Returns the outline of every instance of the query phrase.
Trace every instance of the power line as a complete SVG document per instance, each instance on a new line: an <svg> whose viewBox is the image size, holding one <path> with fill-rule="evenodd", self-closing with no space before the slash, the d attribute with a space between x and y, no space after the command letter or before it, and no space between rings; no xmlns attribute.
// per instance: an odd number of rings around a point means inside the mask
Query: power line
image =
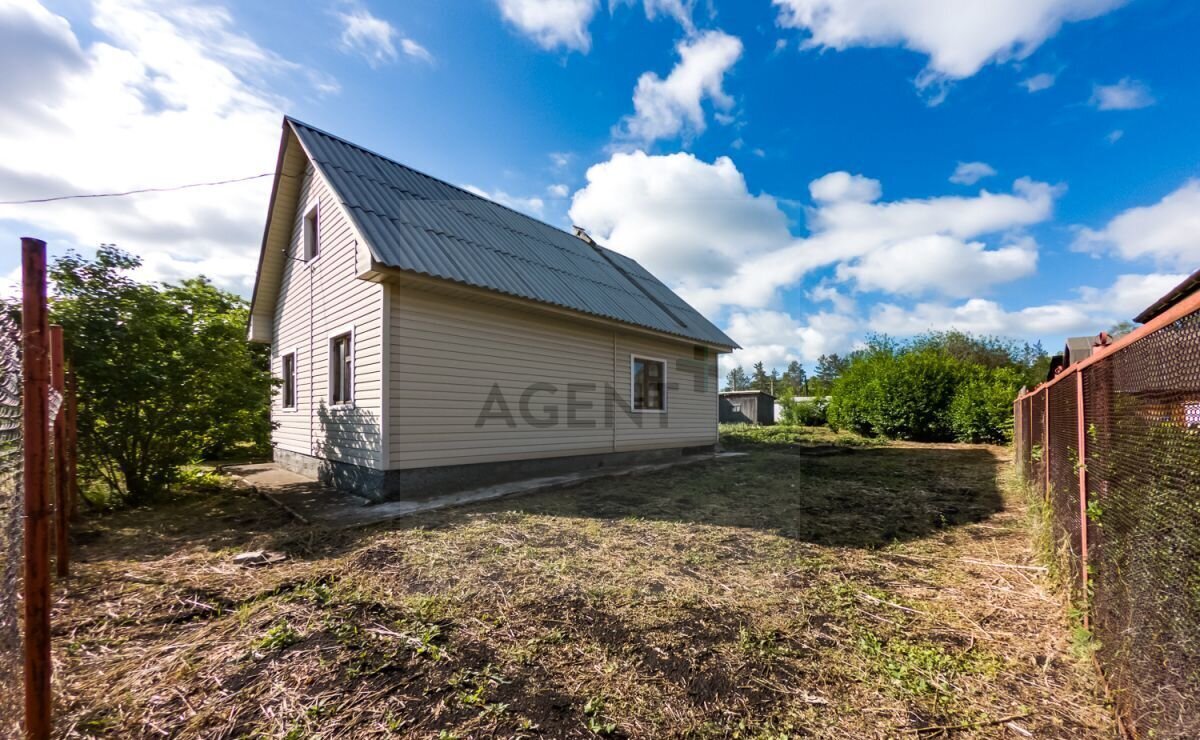
<svg viewBox="0 0 1200 740"><path fill-rule="evenodd" d="M120 192L69 195L14 201L0 201L0 205L13 205L36 204L68 200L116 197L120 197L144 193L177 191L193 188L215 186L238 183L273 176L273 171L239 178L217 181L194 183L170 187L146 188Z"/></svg>

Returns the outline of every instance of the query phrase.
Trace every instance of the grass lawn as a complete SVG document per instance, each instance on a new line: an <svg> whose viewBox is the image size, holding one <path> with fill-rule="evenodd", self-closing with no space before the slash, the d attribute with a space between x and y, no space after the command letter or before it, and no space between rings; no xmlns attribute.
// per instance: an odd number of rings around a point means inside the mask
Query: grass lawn
<svg viewBox="0 0 1200 740"><path fill-rule="evenodd" d="M60 727L68 734L125 737L635 737L758 738L985 737L1102 738L1115 736L1088 663L1072 651L1065 609L1032 559L1028 515L1003 448L956 445L876 445L817 429L730 430L725 445L751 453L742 458L445 511L356 532L332 534L300 526L257 497L232 491L184 495L155 507L88 519L81 525L76 574L58 593L54 617ZM289 560L260 570L232 564L236 552L264 547L288 553Z"/></svg>

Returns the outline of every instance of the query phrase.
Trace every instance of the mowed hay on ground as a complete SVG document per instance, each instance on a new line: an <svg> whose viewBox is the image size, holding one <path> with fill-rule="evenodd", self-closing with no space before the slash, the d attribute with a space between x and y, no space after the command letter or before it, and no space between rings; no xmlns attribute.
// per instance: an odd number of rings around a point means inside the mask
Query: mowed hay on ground
<svg viewBox="0 0 1200 740"><path fill-rule="evenodd" d="M743 458L445 511L353 533L323 533L292 523L260 498L230 491L187 495L151 508L91 519L82 528L77 574L59 594L54 617L60 727L68 735L205 737L799 737L1113 737L1113 732L1088 663L1071 651L1065 610L1032 560L1026 505L1008 477L1007 450L979 446L867 445L820 430L729 431L726 444L750 453ZM290 560L259 570L235 566L234 553L264 547L286 552Z"/></svg>

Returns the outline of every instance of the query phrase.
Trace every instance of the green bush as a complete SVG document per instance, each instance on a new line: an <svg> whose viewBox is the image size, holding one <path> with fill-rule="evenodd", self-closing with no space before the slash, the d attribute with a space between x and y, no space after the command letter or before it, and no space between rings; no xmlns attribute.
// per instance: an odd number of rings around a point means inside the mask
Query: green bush
<svg viewBox="0 0 1200 740"><path fill-rule="evenodd" d="M827 418L832 429L847 429L863 435L922 441L959 441L1007 443L1012 437L1012 404L1021 386L1028 384L1045 357L1039 346L1018 347L1015 343L988 337L979 338L959 332L930 333L902 343L881 335L869 338L867 347L852 354L833 385Z"/></svg>
<svg viewBox="0 0 1200 740"><path fill-rule="evenodd" d="M989 370L976 367L958 387L950 407L950 415L954 436L960 441L1004 444L1011 440L1013 431L1013 402L1023 381L1022 373L1014 368L997 368Z"/></svg>
<svg viewBox="0 0 1200 740"><path fill-rule="evenodd" d="M871 348L855 355L844 369L833 385L827 412L828 425L835 430L845 429L867 436L875 436L877 432L874 422L878 409L883 405L881 379L894 359L890 348Z"/></svg>
<svg viewBox="0 0 1200 740"><path fill-rule="evenodd" d="M800 426L825 426L827 422L827 410L829 402L827 398L816 398L812 400L800 401L785 397L780 399L781 415L778 422L785 425Z"/></svg>
<svg viewBox="0 0 1200 740"><path fill-rule="evenodd" d="M853 358L848 368L835 383L828 413L830 425L836 428L846 428L864 435L923 441L938 441L952 438L950 406L958 386L968 371L964 362L937 348L920 348L906 352L885 346L867 350Z"/></svg>

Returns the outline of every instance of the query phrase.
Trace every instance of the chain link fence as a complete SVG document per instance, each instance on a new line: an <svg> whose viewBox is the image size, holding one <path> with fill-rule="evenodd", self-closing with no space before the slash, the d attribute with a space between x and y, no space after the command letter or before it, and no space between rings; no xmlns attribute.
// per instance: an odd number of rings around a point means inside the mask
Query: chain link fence
<svg viewBox="0 0 1200 740"><path fill-rule="evenodd" d="M19 737L22 712L23 643L18 617L18 597L22 570L23 524L21 421L20 391L21 387L20 332L6 315L0 313L0 737Z"/></svg>
<svg viewBox="0 0 1200 740"><path fill-rule="evenodd" d="M1192 312L1064 374L1015 402L1016 465L1026 482L1042 494L1074 601L1081 607L1093 635L1096 656L1127 734L1142 738L1200 738L1200 312Z"/></svg>

